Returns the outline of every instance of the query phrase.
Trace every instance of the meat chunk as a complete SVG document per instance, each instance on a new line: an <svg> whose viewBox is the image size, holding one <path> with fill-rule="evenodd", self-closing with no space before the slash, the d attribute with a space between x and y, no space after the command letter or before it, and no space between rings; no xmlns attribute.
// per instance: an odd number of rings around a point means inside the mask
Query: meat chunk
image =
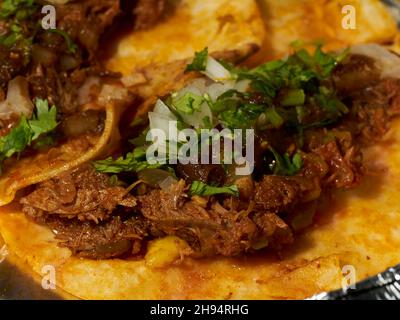
<svg viewBox="0 0 400 320"><path fill-rule="evenodd" d="M261 182L256 184L254 199L255 203L260 207L267 211L275 212L279 212L287 210L291 206L298 202L301 198L300 187L297 182L293 179L288 177L274 176L264 176Z"/></svg>
<svg viewBox="0 0 400 320"><path fill-rule="evenodd" d="M204 206L192 199L188 199L185 193L184 182L180 181L168 192L160 190L154 190L146 195L139 197L140 209L145 218L151 222L151 232L153 236L176 235L187 241L195 252L194 256L210 256L214 255L235 256L251 250L270 245L277 248L292 242L292 234L289 227L276 215L267 211L255 211L250 208L236 210L235 206L227 207L220 204L216 199L212 199L208 205Z"/></svg>
<svg viewBox="0 0 400 320"><path fill-rule="evenodd" d="M334 130L327 132L324 130L316 130L308 132L305 143L306 144L306 148L314 157L317 156L313 161L321 161L326 165L324 177L322 183L325 187L342 188L350 188L359 184L363 173L362 156L360 148L355 142L353 136L350 131L343 131L334 129Z"/></svg>
<svg viewBox="0 0 400 320"><path fill-rule="evenodd" d="M353 133L353 134L362 144L367 145L378 140L388 131L390 119L400 113L400 79L386 79L352 94L352 112L350 116L346 118L343 122L342 126Z"/></svg>
<svg viewBox="0 0 400 320"><path fill-rule="evenodd" d="M356 54L352 54L342 63L338 65L335 69L333 74L333 78L336 88L343 94L351 94L351 93L367 87L377 81L380 77L380 71L374 59L366 56Z"/></svg>
<svg viewBox="0 0 400 320"><path fill-rule="evenodd" d="M87 165L73 171L67 172L37 185L36 190L20 200L23 206L23 210L28 216L35 217L45 214L58 215L69 218L77 218L82 221L90 220L96 222L108 219L117 206L122 206L132 208L136 206L136 201L134 197L129 194L125 188L118 186L111 186L108 176L97 172L91 166Z"/></svg>
<svg viewBox="0 0 400 320"><path fill-rule="evenodd" d="M58 6L57 7L58 28L66 31L73 40L76 41L86 48L91 55L94 56L97 49L100 37L106 28L111 25L114 19L118 15L120 8L120 4L118 0L84 0L86 1L73 2Z"/></svg>
<svg viewBox="0 0 400 320"><path fill-rule="evenodd" d="M139 218L134 217L124 220L119 216L112 217L110 220L97 224L88 221L82 222L75 219L71 220L67 220L56 216L45 216L47 217L36 218L37 222L44 224L50 227L56 235L56 239L60 240L60 246L68 248L77 256L92 259L103 259L119 257L124 254L136 254L140 252L142 244L142 240L147 234L147 227L146 222Z"/></svg>

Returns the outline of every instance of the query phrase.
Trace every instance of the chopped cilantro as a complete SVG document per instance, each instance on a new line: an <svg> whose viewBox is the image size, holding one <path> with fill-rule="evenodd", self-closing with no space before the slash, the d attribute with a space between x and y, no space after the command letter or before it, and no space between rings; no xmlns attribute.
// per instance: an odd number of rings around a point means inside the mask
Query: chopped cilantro
<svg viewBox="0 0 400 320"><path fill-rule="evenodd" d="M56 118L57 112L56 108L57 107L53 106L49 109L48 101L46 100L37 99L35 104L36 108L36 117L29 121L30 128L33 134L32 140L36 140L40 135L51 131L56 128L57 124Z"/></svg>
<svg viewBox="0 0 400 320"><path fill-rule="evenodd" d="M235 185L220 187L211 186L204 183L200 181L194 181L191 185L189 191L190 195L209 196L219 194L228 194L233 195L237 197L239 196L239 192L237 186Z"/></svg>
<svg viewBox="0 0 400 320"><path fill-rule="evenodd" d="M202 120L203 124L203 127L206 129L212 129L212 127L213 127L209 116L205 116L205 118L204 116Z"/></svg>
<svg viewBox="0 0 400 320"><path fill-rule="evenodd" d="M56 115L57 113L55 105L49 109L48 102L44 100L37 99L35 103L37 109L35 114L31 120L26 119L23 115L18 125L11 130L9 134L0 138L0 159L1 161L25 150L33 141L38 140L41 135L52 131L57 127Z"/></svg>
<svg viewBox="0 0 400 320"><path fill-rule="evenodd" d="M49 31L53 33L57 34L63 37L65 42L67 46L67 53L71 54L75 54L77 50L78 46L74 43L68 33L62 30L58 29L50 29Z"/></svg>
<svg viewBox="0 0 400 320"><path fill-rule="evenodd" d="M187 72L190 71L205 71L207 63L208 55L208 49L206 46L206 48L199 52L196 52L193 61L189 64L187 66L185 71Z"/></svg>
<svg viewBox="0 0 400 320"><path fill-rule="evenodd" d="M270 107L272 108L267 108L264 113L268 121L274 128L278 128L282 126L284 122L284 120L276 110L274 107Z"/></svg>
<svg viewBox="0 0 400 320"><path fill-rule="evenodd" d="M290 89L292 90L288 90L281 101L281 105L284 106L294 106L303 105L305 102L305 94L303 90L301 89Z"/></svg>
<svg viewBox="0 0 400 320"><path fill-rule="evenodd" d="M172 101L172 103L178 113L189 114L193 114L196 110L197 112L201 110L201 106L204 101L204 97L201 96L190 92L186 92L182 97L175 99L175 97Z"/></svg>
<svg viewBox="0 0 400 320"><path fill-rule="evenodd" d="M150 169L159 168L163 166L162 164L156 164L150 165L146 160L146 153L144 148L137 148L132 152L128 153L125 157L120 157L116 159L110 157L106 159L93 162L93 166L98 172L109 173L133 172L138 172L144 169Z"/></svg>
<svg viewBox="0 0 400 320"><path fill-rule="evenodd" d="M219 118L222 123L227 127L233 129L238 129L249 128L253 127L256 120L265 109L265 106L256 104L247 103L234 109L230 109L223 112L219 114Z"/></svg>
<svg viewBox="0 0 400 320"><path fill-rule="evenodd" d="M35 5L35 0L3 0L0 9L0 18L5 19L17 14L21 9L27 8L29 9L34 7Z"/></svg>
<svg viewBox="0 0 400 320"><path fill-rule="evenodd" d="M342 102L339 99L334 92L323 86L319 87L319 92L312 97L311 101L323 110L327 114L328 118L336 120L340 115L347 114L349 111L346 105Z"/></svg>
<svg viewBox="0 0 400 320"><path fill-rule="evenodd" d="M288 153L286 153L282 156L276 151L272 148L270 148L270 149L273 154L275 158L275 163L271 169L273 169L274 174L278 175L291 176L295 175L299 172L303 165L303 161L302 160L301 155L298 151L290 160L290 157Z"/></svg>

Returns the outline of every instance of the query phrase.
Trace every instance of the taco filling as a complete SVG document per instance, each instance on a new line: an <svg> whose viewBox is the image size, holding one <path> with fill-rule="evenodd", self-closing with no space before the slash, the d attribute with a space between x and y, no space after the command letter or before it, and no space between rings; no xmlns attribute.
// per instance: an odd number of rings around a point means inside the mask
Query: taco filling
<svg viewBox="0 0 400 320"><path fill-rule="evenodd" d="M285 59L269 62L252 69L238 67L214 58L204 49L188 64L185 72L192 75L182 87L158 100L153 110L144 117L123 121L120 128L123 141L114 156L87 163L34 186L20 199L23 211L29 218L52 229L61 246L69 248L74 255L93 259L144 256L149 241L169 236L177 237L189 245L182 254L194 257L234 256L266 249L278 251L295 241L294 234L312 224L320 199L334 189L356 187L366 173L363 163L362 147L378 142L388 129L389 121L400 112L400 80L398 76L399 58L379 45L362 45L337 53L325 53L319 45L312 54L300 47ZM189 128L201 142L201 130L230 130L243 139L247 130L254 132L253 169L245 175L236 173L244 165L233 162L213 163L214 149L209 152L209 163L202 163L200 148L195 163L171 162L175 150L189 141L186 134L175 139L170 138L171 122L176 123L178 132ZM148 158L149 150L154 142L153 129L160 131L168 138L157 142L164 147L154 154L159 161ZM224 160L235 155L223 153L224 138L217 134L212 137L221 147L218 156ZM61 100L50 100L61 107ZM246 149L246 140L241 148Z"/></svg>
<svg viewBox="0 0 400 320"><path fill-rule="evenodd" d="M131 27L137 29L150 27L162 18L172 7L161 1L123 1L111 0L61 1L8 0L0 2L0 165L1 169L0 184L0 206L12 201L17 191L28 186L48 179L72 167L85 162L100 154L108 155L118 142L118 118L122 110L133 101L134 97L122 84L120 74L108 71L99 60L101 39L115 26L117 20L131 21ZM55 9L56 19L56 26L50 25L51 17L46 16L47 12L42 10L49 4ZM146 18L157 7L153 20Z"/></svg>
<svg viewBox="0 0 400 320"><path fill-rule="evenodd" d="M0 113L1 157L2 161L17 153L30 152L54 144L59 140L77 137L88 132L102 132L105 113L101 105L114 100L122 100L125 104L133 100L127 91L121 87L120 75L106 70L98 59L100 39L105 32L111 28L116 17L122 20L122 8L125 15L134 17L134 28L146 28L155 24L170 8L165 1L125 1L109 0L63 1L64 5L54 1L43 2L37 1L21 0L17 1L2 1L0 5ZM42 25L46 15L41 11L44 4L54 4L57 20L57 28L44 29ZM150 12L154 13L150 20Z"/></svg>

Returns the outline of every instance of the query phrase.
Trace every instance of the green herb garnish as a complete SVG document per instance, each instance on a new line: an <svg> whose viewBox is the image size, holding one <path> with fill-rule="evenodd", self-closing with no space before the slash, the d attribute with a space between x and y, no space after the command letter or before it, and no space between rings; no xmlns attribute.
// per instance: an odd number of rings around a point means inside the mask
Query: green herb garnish
<svg viewBox="0 0 400 320"><path fill-rule="evenodd" d="M110 157L106 159L93 162L93 166L98 172L109 173L133 172L138 172L144 169L152 169L159 168L163 166L163 164L149 164L146 160L146 155L145 148L137 148L132 152L128 153L125 157L120 157L116 159Z"/></svg>
<svg viewBox="0 0 400 320"><path fill-rule="evenodd" d="M190 64L187 65L185 72L192 71L205 71L206 69L207 62L208 56L208 49L207 47L202 50L203 51L197 52L196 51L195 56L193 60Z"/></svg>
<svg viewBox="0 0 400 320"><path fill-rule="evenodd" d="M190 195L208 196L220 194L228 194L233 195L237 197L239 196L239 192L237 186L235 185L220 187L211 186L204 183L200 181L194 181L191 185L189 191Z"/></svg>
<svg viewBox="0 0 400 320"><path fill-rule="evenodd" d="M198 112L201 111L201 106L204 101L203 97L196 94L190 92L186 92L182 97L175 99L175 97L172 101L172 103L178 113L186 114L190 115L194 113L194 112Z"/></svg>
<svg viewBox="0 0 400 320"><path fill-rule="evenodd" d="M290 157L288 153L286 153L282 156L276 151L272 148L270 148L270 149L273 154L275 158L275 163L272 167L274 174L277 175L292 176L298 173L301 169L303 165L303 161L302 160L301 155L298 151L290 160Z"/></svg>
<svg viewBox="0 0 400 320"><path fill-rule="evenodd" d="M33 141L37 141L42 136L54 130L57 125L56 117L57 111L55 105L49 108L47 100L37 99L35 103L36 107L36 113L30 121L23 115L18 125L11 130L9 134L0 138L0 160L1 162L17 153L24 151Z"/></svg>
<svg viewBox="0 0 400 320"><path fill-rule="evenodd" d="M68 33L62 30L58 29L50 29L49 31L53 33L57 34L63 37L65 42L67 46L67 53L71 54L75 54L77 50L78 46L74 43Z"/></svg>

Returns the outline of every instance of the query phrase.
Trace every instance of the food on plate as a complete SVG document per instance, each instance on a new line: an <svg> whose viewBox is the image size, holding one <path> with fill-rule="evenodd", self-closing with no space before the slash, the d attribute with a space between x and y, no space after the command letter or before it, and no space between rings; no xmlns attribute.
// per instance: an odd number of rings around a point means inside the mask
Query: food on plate
<svg viewBox="0 0 400 320"><path fill-rule="evenodd" d="M355 265L360 280L398 262L396 216L388 214L396 205L388 201L397 185L394 180L399 141L391 126L397 128L400 103L400 57L381 44L350 44L367 41L382 42L394 39L392 20L377 2L353 2L358 9L378 8L380 23L348 38L323 34L328 41L326 48L304 33L304 24L288 33L274 24L278 21L274 10L267 11L274 16L264 30L257 5L252 1L180 1L174 5L168 1L100 1L95 2L53 1L60 13L56 31L48 31L32 28L40 17L36 2L22 1L14 8L3 7L2 15L7 16L0 47L4 55L0 105L2 109L0 197L0 231L9 250L22 258L39 274L45 265L55 266L58 286L77 297L120 299L200 298L246 299L305 298L317 293L338 288L342 281L342 266ZM303 1L296 5L312 8L317 16L338 4L334 1L313 4ZM120 38L111 40L119 18L130 23L128 32ZM265 35L264 48L268 43L274 47L266 54L264 50L242 63L259 48ZM281 15L280 23L299 17ZM282 43L278 45L277 34L270 31L279 29ZM294 5L292 1L285 1L274 6ZM386 256L379 253L385 243ZM30 12L29 19L19 12ZM107 55L99 54L104 45ZM387 182L380 193L382 179Z"/></svg>
<svg viewBox="0 0 400 320"><path fill-rule="evenodd" d="M353 188L359 184L364 173L361 146L375 141L387 131L389 120L397 115L399 108L399 58L378 45L360 45L336 54L326 54L319 46L312 55L300 48L286 59L272 61L249 70L222 63L208 55L207 49L197 53L194 59L186 68L186 72L196 72L197 76L163 99L158 100L153 110L124 129L123 146L113 157L80 166L36 185L32 192L21 198L22 210L31 218L55 231L61 245L72 250L73 254L83 257L99 259L142 254L149 240L172 236L180 238L189 245L180 254L196 257L234 256L268 248L280 250L293 242L293 232L311 224L321 194L337 188ZM224 157L236 157L226 153L222 146L226 143L225 136L202 137L201 129L232 129L233 139L247 140L240 148L248 150L248 144L253 143L253 170L243 173L243 166ZM195 128L194 134L203 140L188 164L181 161L179 148L189 144L190 135L182 130ZM149 158L149 150L156 139L149 139L148 131L160 130L166 137L159 139L156 159ZM202 162L204 154L203 146L206 139L218 139L218 147L215 152L212 140L207 140L207 164ZM246 129L255 130L252 140L245 139ZM173 137L171 125L175 121L177 134ZM213 162L216 156L223 158L221 163Z"/></svg>

